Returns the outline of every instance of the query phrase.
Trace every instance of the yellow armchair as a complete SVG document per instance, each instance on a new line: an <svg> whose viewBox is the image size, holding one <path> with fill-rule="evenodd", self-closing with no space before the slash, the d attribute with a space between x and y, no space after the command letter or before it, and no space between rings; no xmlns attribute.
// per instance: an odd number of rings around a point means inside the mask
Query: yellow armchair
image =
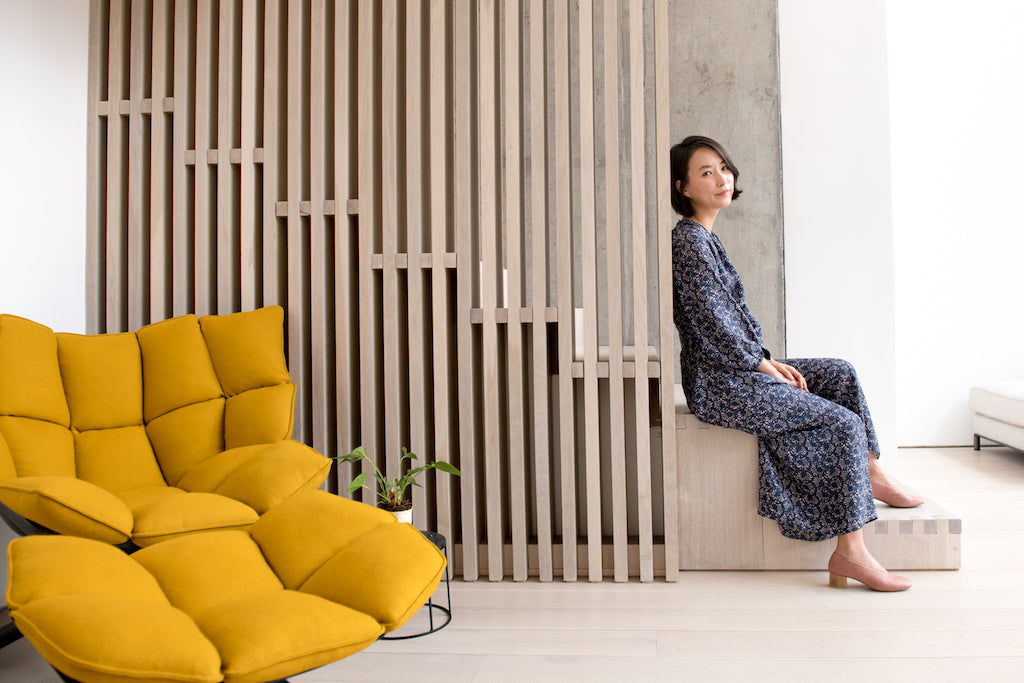
<svg viewBox="0 0 1024 683"><path fill-rule="evenodd" d="M201 318L189 314L143 327L136 333L85 335L58 333L19 317L0 315L0 500L3 516L23 533L33 524L56 533L139 547L202 531L246 530L265 512L300 491L320 486L330 470L331 460L292 438L295 392L284 357L282 308L269 307L249 312Z"/></svg>

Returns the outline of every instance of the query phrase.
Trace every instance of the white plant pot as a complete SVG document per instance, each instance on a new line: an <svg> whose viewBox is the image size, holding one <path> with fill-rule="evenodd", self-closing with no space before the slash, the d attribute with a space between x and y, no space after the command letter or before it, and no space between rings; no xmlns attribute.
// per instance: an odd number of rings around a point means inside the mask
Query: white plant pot
<svg viewBox="0 0 1024 683"><path fill-rule="evenodd" d="M396 518L399 523L407 523L411 524L413 520L413 511L411 507L410 509L401 511L392 511L392 513Z"/></svg>

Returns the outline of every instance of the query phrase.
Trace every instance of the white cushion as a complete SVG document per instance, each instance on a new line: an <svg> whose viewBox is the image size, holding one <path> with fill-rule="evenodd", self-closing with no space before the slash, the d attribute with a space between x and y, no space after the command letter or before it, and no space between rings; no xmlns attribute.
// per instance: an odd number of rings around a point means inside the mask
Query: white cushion
<svg viewBox="0 0 1024 683"><path fill-rule="evenodd" d="M1009 424L1024 426L1024 380L1009 380L986 384L971 388L969 396L969 404L972 411L1001 421Z"/></svg>

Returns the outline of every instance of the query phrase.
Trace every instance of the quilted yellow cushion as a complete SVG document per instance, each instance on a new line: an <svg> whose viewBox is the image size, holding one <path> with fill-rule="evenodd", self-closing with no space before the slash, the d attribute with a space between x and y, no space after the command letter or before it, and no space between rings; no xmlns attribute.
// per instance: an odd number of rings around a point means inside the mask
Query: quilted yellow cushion
<svg viewBox="0 0 1024 683"><path fill-rule="evenodd" d="M262 447L258 454L251 457L229 474L214 492L243 502L262 514L300 491L317 488L325 479L330 469L332 461L306 445L296 441L289 440L275 442Z"/></svg>
<svg viewBox="0 0 1024 683"><path fill-rule="evenodd" d="M220 652L225 679L234 683L258 683L282 678L319 667L368 647L383 633L383 629L372 617L312 595L282 590L219 604L193 617Z"/></svg>
<svg viewBox="0 0 1024 683"><path fill-rule="evenodd" d="M242 599L262 593L282 590L283 586L263 558L259 548L245 531L223 531L177 538L142 549L132 557L155 578L172 604L190 614L196 615L211 605Z"/></svg>
<svg viewBox="0 0 1024 683"><path fill-rule="evenodd" d="M290 382L284 351L283 324L283 309L278 305L252 311L225 315L205 316L200 319L200 325L215 369L224 393L229 397L251 389Z"/></svg>
<svg viewBox="0 0 1024 683"><path fill-rule="evenodd" d="M251 458L256 456L266 449L267 445L253 445L224 451L203 461L191 469L179 480L178 487L188 491L214 492L236 469Z"/></svg>
<svg viewBox="0 0 1024 683"><path fill-rule="evenodd" d="M228 449L255 444L264 444L291 438L293 430L294 410L296 387L292 382L249 390L231 397L227 400L224 423L224 432L225 444Z"/></svg>
<svg viewBox="0 0 1024 683"><path fill-rule="evenodd" d="M0 384L4 389L0 394L0 415L9 415L41 419L69 427L70 419L57 359L57 343L53 332L45 326L12 315L0 315Z"/></svg>
<svg viewBox="0 0 1024 683"><path fill-rule="evenodd" d="M122 498L131 509L135 520L132 540L142 548L197 532L238 529L247 529L258 517L257 512L243 503L226 497L208 493L190 493L169 486L125 492L120 494Z"/></svg>
<svg viewBox="0 0 1024 683"><path fill-rule="evenodd" d="M62 378L70 412L72 428L82 431L143 424L142 399L143 394L141 356L136 336L132 333L89 335L58 333L57 339Z"/></svg>
<svg viewBox="0 0 1024 683"><path fill-rule="evenodd" d="M145 681L149 683L213 683L223 680L220 669L220 658L215 648L189 616L164 602L90 595L76 595L39 600L19 610L12 617L19 630L51 665L74 680L107 681Z"/></svg>
<svg viewBox="0 0 1024 683"><path fill-rule="evenodd" d="M50 475L75 476L75 464L74 443L71 431L64 426L36 419L16 417L0 417L0 428L9 449L13 463L19 476Z"/></svg>
<svg viewBox="0 0 1024 683"><path fill-rule="evenodd" d="M186 491L213 492L244 502L261 514L276 504L302 490L319 486L327 476L332 461L304 444L290 440L273 443L242 447L225 451L200 463L179 480L178 486Z"/></svg>
<svg viewBox="0 0 1024 683"><path fill-rule="evenodd" d="M12 454L3 435L2 431L0 431L0 482L17 476L17 474Z"/></svg>
<svg viewBox="0 0 1024 683"><path fill-rule="evenodd" d="M312 491L299 496L295 496L276 506L263 515L250 531L251 536L260 546L266 558L287 589L297 589L330 558L355 539L362 537L379 527L397 524L394 514L322 491Z"/></svg>
<svg viewBox="0 0 1024 683"><path fill-rule="evenodd" d="M212 400L183 407L165 414L147 423L147 433L167 483L176 487L184 475L198 464L224 451L223 429L225 401L220 397Z"/></svg>
<svg viewBox="0 0 1024 683"><path fill-rule="evenodd" d="M166 485L154 455L145 430L142 426L127 427L80 432L75 438L77 476L113 492L140 487Z"/></svg>
<svg viewBox="0 0 1024 683"><path fill-rule="evenodd" d="M190 617L170 604L156 580L131 557L110 546L90 540L59 536L35 536L12 540L8 550L9 581L6 599L16 625L46 660L66 675L78 680L135 680L207 683L221 680L219 654Z"/></svg>
<svg viewBox="0 0 1024 683"><path fill-rule="evenodd" d="M371 616L389 631L400 627L431 595L440 581L446 562L440 550L410 525L397 523L391 513L321 491L312 491L287 500L264 514L249 532L260 546L267 560L287 588L318 595Z"/></svg>
<svg viewBox="0 0 1024 683"><path fill-rule="evenodd" d="M371 616L389 631L395 630L405 623L436 589L444 571L445 559L441 551L410 524L381 525L350 543L340 550L302 585L300 591L317 594ZM338 577L353 577L353 580L342 580Z"/></svg>
<svg viewBox="0 0 1024 683"><path fill-rule="evenodd" d="M73 477L59 476L32 476L13 479L0 484L0 501L20 515L57 533L95 539L114 544L124 543L131 536L133 525L133 516L126 504L111 493L93 484Z"/></svg>
<svg viewBox="0 0 1024 683"><path fill-rule="evenodd" d="M185 315L143 327L137 333L143 361L144 397L144 414L147 424L154 419L175 409L210 400L221 396L221 389L196 315Z"/></svg>
<svg viewBox="0 0 1024 683"><path fill-rule="evenodd" d="M167 604L167 600L155 579L120 549L93 540L66 536L41 535L16 538L10 542L7 549L9 580L6 595L7 607L16 610L36 600L82 593L157 601ZM74 556L75 563L67 563L69 556Z"/></svg>

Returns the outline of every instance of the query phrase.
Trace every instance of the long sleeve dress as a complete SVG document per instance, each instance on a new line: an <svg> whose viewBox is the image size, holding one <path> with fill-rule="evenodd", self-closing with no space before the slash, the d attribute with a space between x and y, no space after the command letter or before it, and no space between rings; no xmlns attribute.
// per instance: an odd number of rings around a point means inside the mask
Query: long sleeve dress
<svg viewBox="0 0 1024 683"><path fill-rule="evenodd" d="M876 518L868 467L868 452L879 453L877 438L861 386L852 365L839 359L785 359L807 379L808 392L755 370L768 354L762 344L762 328L747 308L743 284L717 236L693 220L681 220L673 230L674 320L680 337L682 386L690 409L704 423L737 429L759 437L759 514L776 521L786 537L816 541L855 531Z"/></svg>

